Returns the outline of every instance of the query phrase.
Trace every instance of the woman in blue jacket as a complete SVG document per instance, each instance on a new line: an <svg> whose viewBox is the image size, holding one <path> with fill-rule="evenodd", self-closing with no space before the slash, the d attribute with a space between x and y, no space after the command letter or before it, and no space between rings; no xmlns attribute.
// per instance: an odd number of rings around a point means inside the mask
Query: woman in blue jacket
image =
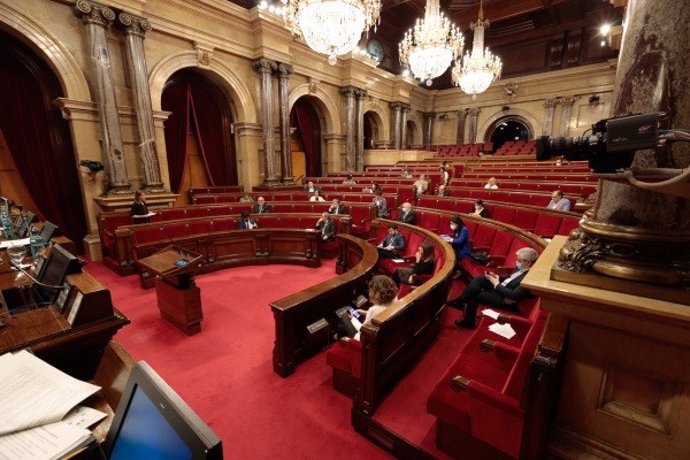
<svg viewBox="0 0 690 460"><path fill-rule="evenodd" d="M468 230L459 216L455 215L450 218L450 226L451 234L447 235L443 235L443 239L452 244L458 262L463 259L470 256L471 252L471 245Z"/></svg>

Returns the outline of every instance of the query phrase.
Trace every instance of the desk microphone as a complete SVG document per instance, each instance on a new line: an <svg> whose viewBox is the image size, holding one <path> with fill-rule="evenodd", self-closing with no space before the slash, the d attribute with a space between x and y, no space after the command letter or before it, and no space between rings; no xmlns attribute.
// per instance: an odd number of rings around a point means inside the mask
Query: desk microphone
<svg viewBox="0 0 690 460"><path fill-rule="evenodd" d="M59 286L46 284L39 281L35 278L18 264L17 265L14 261L10 261L11 265L20 271L30 279L34 283L38 285L46 288L60 290L64 288L65 284Z"/></svg>

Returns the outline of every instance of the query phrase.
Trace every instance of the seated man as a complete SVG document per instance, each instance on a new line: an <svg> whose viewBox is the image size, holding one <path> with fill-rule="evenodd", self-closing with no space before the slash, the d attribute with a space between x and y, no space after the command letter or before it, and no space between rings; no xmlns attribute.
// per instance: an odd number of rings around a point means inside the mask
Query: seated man
<svg viewBox="0 0 690 460"><path fill-rule="evenodd" d="M254 202L254 200L250 194L249 193L245 193L245 195L239 199L239 202L246 203Z"/></svg>
<svg viewBox="0 0 690 460"><path fill-rule="evenodd" d="M411 203L407 202L402 204L400 214L397 220L409 224L414 224L416 217L412 209Z"/></svg>
<svg viewBox="0 0 690 460"><path fill-rule="evenodd" d="M489 181L484 185L484 189L498 189L497 179L495 177L491 177L487 180Z"/></svg>
<svg viewBox="0 0 690 460"><path fill-rule="evenodd" d="M312 193L316 191L320 190L320 187L313 185L315 184L311 181L310 181L304 186L304 190L308 192Z"/></svg>
<svg viewBox="0 0 690 460"><path fill-rule="evenodd" d="M386 199L382 195L382 191L377 191L374 198L372 201L377 207L377 216L380 218L387 218L390 214L387 208L387 204Z"/></svg>
<svg viewBox="0 0 690 460"><path fill-rule="evenodd" d="M406 244L403 235L399 233L397 224L390 224L387 235L377 247L378 249L379 256L383 258L394 258L398 257L398 252L404 250Z"/></svg>
<svg viewBox="0 0 690 460"><path fill-rule="evenodd" d="M259 198L258 196L257 202L253 207L253 212L256 214L263 214L272 212L272 208L271 205L266 203L264 197L260 196Z"/></svg>
<svg viewBox="0 0 690 460"><path fill-rule="evenodd" d="M335 238L336 230L335 222L331 219L331 215L327 212L323 212L321 218L316 222L315 228L320 231L322 241L330 241Z"/></svg>
<svg viewBox="0 0 690 460"><path fill-rule="evenodd" d="M248 230L258 228L258 224L250 215L248 211L245 210L241 212L241 218L238 222L237 227L239 229Z"/></svg>
<svg viewBox="0 0 690 460"><path fill-rule="evenodd" d="M443 184L441 184L438 188L438 195L436 196L443 197L448 196L446 190L446 186Z"/></svg>
<svg viewBox="0 0 690 460"><path fill-rule="evenodd" d="M466 287L461 296L446 302L449 306L466 309L463 321L457 320L455 322L459 327L474 328L478 303L484 304L491 307L508 310L517 311L517 302L532 295L530 291L520 286L521 282L538 257L538 253L532 248L521 248L516 253L517 259L516 268L510 276L499 276L488 271L483 275L475 277Z"/></svg>
<svg viewBox="0 0 690 460"><path fill-rule="evenodd" d="M557 190L552 193L551 198L552 198L550 202L547 206L547 208L556 210L565 211L570 211L570 201L564 197L563 191Z"/></svg>
<svg viewBox="0 0 690 460"><path fill-rule="evenodd" d="M408 170L409 169L404 169L401 174L401 178L408 179L413 177Z"/></svg>
<svg viewBox="0 0 690 460"><path fill-rule="evenodd" d="M319 190L315 190L312 195L309 199L310 202L324 202L325 200L320 194Z"/></svg>
<svg viewBox="0 0 690 460"><path fill-rule="evenodd" d="M327 211L331 214L348 214L347 208L343 205L339 199L333 199L332 204Z"/></svg>
<svg viewBox="0 0 690 460"><path fill-rule="evenodd" d="M450 177L451 167L448 163L448 161L443 161L442 165L440 166L441 184L446 185L450 184Z"/></svg>
<svg viewBox="0 0 690 460"><path fill-rule="evenodd" d="M413 188L415 193L415 197L418 198L425 193L426 193L429 184L424 174L421 174L418 180L416 180L413 184Z"/></svg>
<svg viewBox="0 0 690 460"><path fill-rule="evenodd" d="M342 184L345 185L356 185L356 181L354 180L352 175L348 175L346 179L347 180L344 180Z"/></svg>

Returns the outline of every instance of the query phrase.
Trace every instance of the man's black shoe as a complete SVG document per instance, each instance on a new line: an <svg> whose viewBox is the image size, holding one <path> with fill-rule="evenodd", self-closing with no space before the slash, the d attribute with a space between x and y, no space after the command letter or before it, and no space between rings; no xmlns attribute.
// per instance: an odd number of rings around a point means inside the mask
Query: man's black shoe
<svg viewBox="0 0 690 460"><path fill-rule="evenodd" d="M470 321L466 321L465 319L461 320L455 320L455 323L458 327L470 329L474 329L475 327L475 323Z"/></svg>
<svg viewBox="0 0 690 460"><path fill-rule="evenodd" d="M447 306L448 305L455 308L464 309L465 303L464 301L460 300L460 298L456 298L446 302Z"/></svg>

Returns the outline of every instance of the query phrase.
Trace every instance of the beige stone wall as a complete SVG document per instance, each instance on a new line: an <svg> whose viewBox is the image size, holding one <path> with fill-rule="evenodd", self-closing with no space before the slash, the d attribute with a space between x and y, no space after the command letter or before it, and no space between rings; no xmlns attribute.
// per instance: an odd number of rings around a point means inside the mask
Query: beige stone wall
<svg viewBox="0 0 690 460"><path fill-rule="evenodd" d="M248 188L261 183L263 172L259 76L252 70L252 61L262 57L293 65L294 71L289 84L290 106L300 97L307 96L315 103L322 122L323 172L340 170L345 147L345 109L340 87L354 86L368 91L363 110L374 112L378 143L389 143L392 139L390 102L405 102L411 105L407 118L415 123L414 144L422 144L423 112L435 112L446 117L436 116L432 137L433 144L455 143L457 110L467 107L482 107L478 123L480 140L493 120L502 115L502 106L510 105L508 113L523 115L533 124L537 135L541 134L545 98L578 95L568 126L570 135L579 134L585 126L609 114L614 70L603 64L553 72L547 74L500 81L474 101L457 90L429 91L415 81L381 71L369 60L360 56L340 58L335 66L328 65L324 57L312 51L300 40L294 39L283 25L282 19L255 8L248 11L224 0L113 0L104 4L147 18L153 27L144 40L162 180L169 185L163 126L168 114L161 110L161 95L165 84L173 73L184 68L197 68L225 91L234 119L233 125L239 180ZM93 79L83 23L74 13L73 3L60 0L4 0L0 4L0 27L23 39L53 68L66 93L60 105L70 124L77 159L103 159L100 148L100 123L89 81ZM140 140L133 108L133 94L124 59L124 34L112 25L107 33L116 97L122 130L128 178L135 190L141 182L142 174L137 151ZM93 199L104 192L103 173L93 182L87 182L83 175L81 186L91 235L97 234L96 217L100 209ZM366 156L377 163L386 161L385 151ZM275 136L276 171L280 173L279 138ZM503 89L510 84L517 85L516 96L510 99ZM554 118L554 134L558 133L561 112L558 106ZM600 96L600 104L594 107L587 102L592 93ZM278 82L273 78L274 106L277 110ZM278 111L274 110L274 127L279 127Z"/></svg>

